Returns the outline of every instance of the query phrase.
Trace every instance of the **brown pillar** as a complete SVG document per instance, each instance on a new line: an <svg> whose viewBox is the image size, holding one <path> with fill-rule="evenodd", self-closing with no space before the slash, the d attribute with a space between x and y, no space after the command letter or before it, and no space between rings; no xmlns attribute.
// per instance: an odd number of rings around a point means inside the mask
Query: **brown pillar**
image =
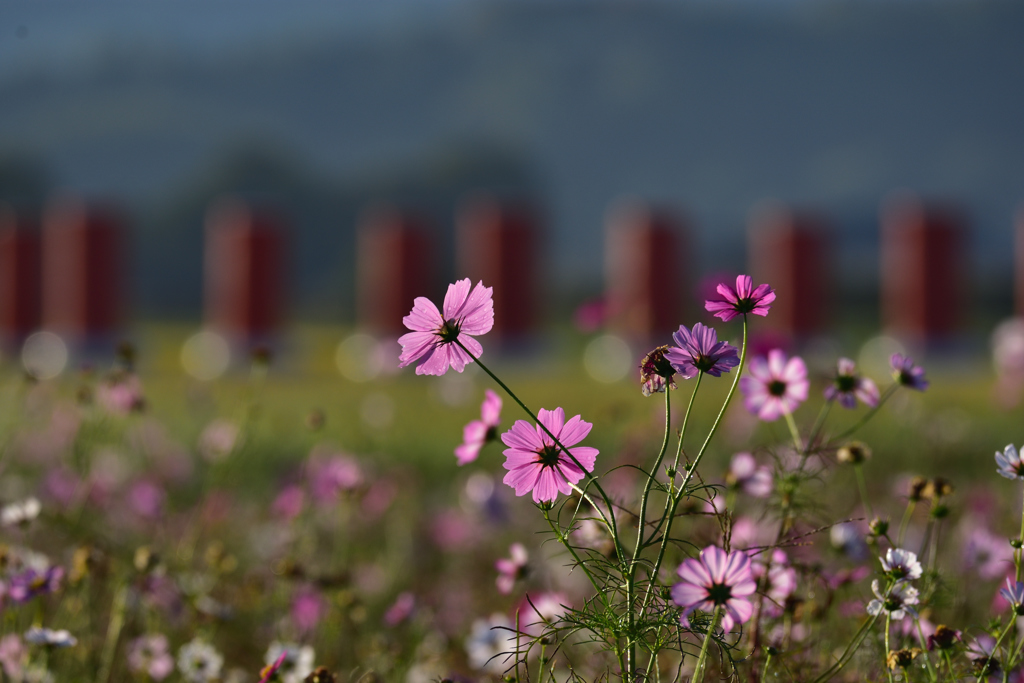
<svg viewBox="0 0 1024 683"><path fill-rule="evenodd" d="M958 330L962 322L967 259L966 250L966 221L962 213L952 206L924 203L914 197L902 196L885 203L881 218L881 281L883 326L891 332L919 342L950 335Z"/></svg>
<svg viewBox="0 0 1024 683"><path fill-rule="evenodd" d="M10 207L0 205L0 335L4 342L16 343L41 326L41 245L37 222Z"/></svg>
<svg viewBox="0 0 1024 683"><path fill-rule="evenodd" d="M121 323L123 298L122 270L124 223L121 214L112 208L71 199L58 199L47 207L43 223L42 248L42 318L44 327L75 339L100 338L114 334Z"/></svg>
<svg viewBox="0 0 1024 683"><path fill-rule="evenodd" d="M806 338L823 332L828 322L828 307L833 290L834 271L830 235L825 219L816 213L796 210L782 205L773 205L752 212L748 228L748 259L750 271L755 284L767 283L775 290L777 297L765 322L767 326L791 338Z"/></svg>
<svg viewBox="0 0 1024 683"><path fill-rule="evenodd" d="M457 245L458 277L469 277L475 285L479 280L493 289L495 320L493 331L502 338L522 338L534 331L538 316L537 219L535 210L522 203L505 202L492 198L476 198L465 203L460 209L457 220Z"/></svg>
<svg viewBox="0 0 1024 683"><path fill-rule="evenodd" d="M208 325L239 341L261 341L275 333L282 322L286 298L284 225L281 216L270 210L251 206L239 200L229 199L215 204L206 215L206 245L204 257L205 317Z"/></svg>
<svg viewBox="0 0 1024 683"><path fill-rule="evenodd" d="M369 209L360 220L357 239L357 314L359 324L374 333L382 335L400 335L407 331L401 321L412 309L414 299L419 296L431 298L440 307L440 300L436 300L433 278L433 247L426 220L416 213L394 207L386 206Z"/></svg>
<svg viewBox="0 0 1024 683"><path fill-rule="evenodd" d="M639 203L630 203L613 208L608 215L606 238L606 280L610 327L632 339L645 342L665 337L681 324L692 325L694 321L683 321L684 269L682 259L686 227L681 219L666 210Z"/></svg>

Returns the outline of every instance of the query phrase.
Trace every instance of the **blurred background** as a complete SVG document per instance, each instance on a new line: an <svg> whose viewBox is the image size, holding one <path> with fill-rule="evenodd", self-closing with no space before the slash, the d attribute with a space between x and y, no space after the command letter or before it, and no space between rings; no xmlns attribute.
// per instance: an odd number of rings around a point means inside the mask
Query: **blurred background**
<svg viewBox="0 0 1024 683"><path fill-rule="evenodd" d="M495 286L497 325L491 348L514 355L552 348L548 332L573 325L598 374L617 358L629 372L647 344L684 322L711 321L700 305L718 283L747 271L779 290L777 307L764 325L763 344L854 353L884 329L879 354L900 348L988 360L993 326L1024 308L1024 228L1014 214L1024 203L1023 5L995 0L553 1L462 0L77 2L9 0L0 12L0 324L12 354L38 329L60 336L34 339L36 358L108 348L155 322L206 332L189 339L196 377L217 372L226 348L269 344L294 349L285 332L301 324L339 326L349 344L335 351L339 369L391 365L398 346L377 353L376 340L395 337L415 295L441 296L447 283L467 275ZM1017 356L1024 355L1020 324L1002 328Z"/></svg>

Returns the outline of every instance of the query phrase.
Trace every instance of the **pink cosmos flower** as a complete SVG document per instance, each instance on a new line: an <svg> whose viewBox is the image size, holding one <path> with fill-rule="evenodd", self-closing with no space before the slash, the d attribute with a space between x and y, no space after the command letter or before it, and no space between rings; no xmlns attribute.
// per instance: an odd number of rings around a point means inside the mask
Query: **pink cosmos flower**
<svg viewBox="0 0 1024 683"><path fill-rule="evenodd" d="M896 353L891 356L890 363L893 373L893 377L899 384L918 391L923 391L927 388L929 384L928 380L924 377L925 370L919 366L914 365L913 360L899 353Z"/></svg>
<svg viewBox="0 0 1024 683"><path fill-rule="evenodd" d="M411 313L403 319L404 326L413 331L398 338L402 348L399 367L403 368L420 359L425 359L416 367L416 374L442 375L451 367L460 373L473 358L454 342L458 339L475 358L482 354L482 346L472 337L489 332L493 325L493 311L492 288L486 287L480 281L471 292L471 281L467 278L449 285L443 306L443 315L431 301L424 297L416 297Z"/></svg>
<svg viewBox="0 0 1024 683"><path fill-rule="evenodd" d="M300 633L305 634L312 632L320 621L327 609L327 605L324 599L316 589L308 587L299 590L293 598L290 610L292 622Z"/></svg>
<svg viewBox="0 0 1024 683"><path fill-rule="evenodd" d="M686 559L676 571L682 580L671 588L672 601L684 609L680 619L681 624L688 626L688 616L696 609L711 613L717 605L723 607L721 626L728 633L735 625L747 622L752 617L753 605L745 598L755 592L756 586L748 556L742 551L727 552L715 546L709 546L700 552L699 559Z"/></svg>
<svg viewBox="0 0 1024 683"><path fill-rule="evenodd" d="M302 487L296 484L291 484L284 487L280 492L274 501L271 506L273 513L288 521L292 521L301 514L305 504L305 493Z"/></svg>
<svg viewBox="0 0 1024 683"><path fill-rule="evenodd" d="M766 466L758 466L753 456L747 452L735 453L731 461L729 471L726 477L728 483L742 490L749 495L759 498L767 498L773 490L773 478L771 469Z"/></svg>
<svg viewBox="0 0 1024 683"><path fill-rule="evenodd" d="M770 563L768 565L757 563L753 565L753 575L760 580L768 570L764 593L768 600L764 605L764 612L766 616L775 617L782 616L786 600L794 593L797 587L797 574L795 569L789 565L789 558L784 551L776 549L772 554Z"/></svg>
<svg viewBox="0 0 1024 683"><path fill-rule="evenodd" d="M395 601L387 610L384 616L384 621L387 626L394 627L408 619L414 612L416 605L416 599L414 593L406 591L398 595Z"/></svg>
<svg viewBox="0 0 1024 683"><path fill-rule="evenodd" d="M767 315L771 304L776 298L774 291L766 283L753 288L751 275L739 275L736 279L736 284L734 288L724 283L717 285L717 291L724 298L720 300L705 300L705 309L726 322L737 316L752 313L763 317Z"/></svg>
<svg viewBox="0 0 1024 683"><path fill-rule="evenodd" d="M560 621L567 612L570 604L566 595L560 592L546 592L533 595L527 594L522 601L517 609L519 627L522 632L529 635L537 636L544 632L546 626L553 625Z"/></svg>
<svg viewBox="0 0 1024 683"><path fill-rule="evenodd" d="M839 358L837 366L837 374L831 385L826 388L824 394L828 401L836 400L845 408L854 410L858 399L870 407L876 407L880 397L878 388L872 380L857 375L854 361L847 358Z"/></svg>
<svg viewBox="0 0 1024 683"><path fill-rule="evenodd" d="M519 543L514 543L510 548L510 557L498 559L494 564L499 573L495 583L500 593L510 594L516 581L524 577L527 573L528 559L528 554L525 547Z"/></svg>
<svg viewBox="0 0 1024 683"><path fill-rule="evenodd" d="M162 634L152 634L139 637L130 642L127 655L129 669L136 674L143 674L156 681L160 681L167 677L174 670L174 661L169 651L167 638Z"/></svg>
<svg viewBox="0 0 1024 683"><path fill-rule="evenodd" d="M593 424L583 421L578 414L566 422L562 407L553 410L539 409L538 418L569 452L572 458L557 447L541 425L531 426L527 421L517 420L509 431L500 437L508 448L503 451L507 461L503 465L508 471L502 482L515 489L517 497L533 491L533 502L553 502L559 493L570 494L571 486L585 477L577 462L588 471L593 471L598 450L591 447L570 448L584 439L591 430Z"/></svg>
<svg viewBox="0 0 1024 683"><path fill-rule="evenodd" d="M786 354L781 349L773 349L768 354L767 359L759 357L752 360L749 371L750 376L740 379L740 388L745 397L745 405L749 411L765 421L773 421L785 414L792 413L808 396L809 384L806 365L802 359L795 356L787 360Z"/></svg>
<svg viewBox="0 0 1024 683"><path fill-rule="evenodd" d="M502 407L502 400L493 390L487 389L485 393L485 398L481 406L481 420L474 420L467 424L464 429L463 443L456 447L454 452L457 458L457 464L461 466L476 460L482 447L489 442L497 438L497 427L500 423L500 414Z"/></svg>
<svg viewBox="0 0 1024 683"><path fill-rule="evenodd" d="M665 357L682 377L689 379L697 376L700 371L716 377L739 364L737 349L725 342L718 342L716 331L697 322L690 331L682 324L672 336L677 346L668 348Z"/></svg>

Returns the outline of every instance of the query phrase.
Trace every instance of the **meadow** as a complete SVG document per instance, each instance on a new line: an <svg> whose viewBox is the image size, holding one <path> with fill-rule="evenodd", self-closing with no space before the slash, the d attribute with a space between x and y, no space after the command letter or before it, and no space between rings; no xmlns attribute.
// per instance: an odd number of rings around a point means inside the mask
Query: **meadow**
<svg viewBox="0 0 1024 683"><path fill-rule="evenodd" d="M660 568L638 570L658 606L657 622L617 622L639 598L630 592L601 612L594 597L621 591L584 576L606 561L609 577L631 558L614 560L614 535L583 487L542 506L505 485L501 441L486 444L477 459L459 467L453 452L494 382L476 366L432 378L397 369L399 344L393 344L393 368L358 383L339 374L334 351L351 329L303 326L289 334L274 357L243 359L216 381L197 381L181 370L178 351L189 331L183 326L151 325L138 328L132 353L42 382L26 376L13 357L5 361L0 389L0 500L3 504L0 666L9 681L368 681L627 680L626 667L635 680L1017 680L1021 636L998 592L1016 572L1013 546L1021 525L1021 483L998 476L993 453L1021 440L1022 411L996 402L992 371L984 357L921 358L930 383L925 392L900 387L855 437L870 449L871 457L853 466L833 440L870 411L832 406L816 431L824 390L835 382L836 355L808 355L810 390L807 404L793 413L798 444L784 420L760 421L734 396L689 488L683 485L673 538ZM695 381L678 378L670 394L673 425L666 437L664 394L642 395L638 369L614 384L594 381L580 363L587 335L559 328L531 353L481 356L533 411L559 407L594 424L584 444L599 451L595 473L614 505L624 543L633 544L640 493L663 442L673 442ZM760 598L755 622L723 629L719 617L668 598L679 565L709 547L748 549ZM898 536L923 567L914 617L869 619L873 580L889 580L880 562ZM711 429L733 378L705 378L688 420L687 463ZM497 436L527 416L505 395ZM670 501L663 466L651 489L652 509ZM736 453L751 453L761 479L742 473ZM884 394L894 379L861 361ZM940 623L958 634L928 651ZM723 337L739 338L736 322L717 324ZM891 653L910 658L890 666Z"/></svg>

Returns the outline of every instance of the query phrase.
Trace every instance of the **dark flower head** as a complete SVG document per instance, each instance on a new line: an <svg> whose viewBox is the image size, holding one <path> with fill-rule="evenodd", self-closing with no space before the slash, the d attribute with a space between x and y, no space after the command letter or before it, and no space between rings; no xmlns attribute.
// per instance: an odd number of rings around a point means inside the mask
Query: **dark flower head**
<svg viewBox="0 0 1024 683"><path fill-rule="evenodd" d="M887 656L887 664L890 670L894 670L897 668L901 668L905 669L910 666L915 658L921 654L921 650L917 648L903 649L894 651L890 651Z"/></svg>
<svg viewBox="0 0 1024 683"><path fill-rule="evenodd" d="M837 372L832 384L825 389L825 396L828 401L837 400L844 408L855 409L858 400L871 407L877 406L880 398L879 390L873 381L857 374L854 361L847 358L839 358L837 365Z"/></svg>
<svg viewBox="0 0 1024 683"><path fill-rule="evenodd" d="M933 650L938 649L943 650L952 648L956 642L961 642L961 631L952 629L944 625L938 625L933 634L929 635L927 639L927 646L929 650Z"/></svg>
<svg viewBox="0 0 1024 683"><path fill-rule="evenodd" d="M726 322L739 315L744 315L750 313L761 316L766 316L776 295L769 285L763 284L753 288L752 279L750 275L738 275L735 288L725 283L718 284L717 291L723 298L719 300L706 300L705 309Z"/></svg>
<svg viewBox="0 0 1024 683"><path fill-rule="evenodd" d="M641 374L642 392L644 396L649 396L655 393L663 393L668 388L676 389L676 383L672 380L676 372L666 357L666 353L670 348L665 344L649 352L644 358L640 366Z"/></svg>
<svg viewBox="0 0 1024 683"><path fill-rule="evenodd" d="M929 384L928 380L924 378L924 369L919 366L914 365L913 360L899 353L895 353L891 357L890 361L894 379L899 384L918 391L923 391L927 388Z"/></svg>
<svg viewBox="0 0 1024 683"><path fill-rule="evenodd" d="M917 476L912 479L909 485L908 494L909 501L920 501L924 496L924 492L929 482L924 477Z"/></svg>
<svg viewBox="0 0 1024 683"><path fill-rule="evenodd" d="M860 464L871 458L872 450L864 443L858 441L854 441L846 444L838 449L836 456L838 462L846 464Z"/></svg>
<svg viewBox="0 0 1024 683"><path fill-rule="evenodd" d="M697 322L690 330L683 325L672 335L677 346L671 347L665 352L665 357L676 371L684 378L689 379L695 377L701 372L717 377L740 364L737 349L725 342L719 342L715 330Z"/></svg>

